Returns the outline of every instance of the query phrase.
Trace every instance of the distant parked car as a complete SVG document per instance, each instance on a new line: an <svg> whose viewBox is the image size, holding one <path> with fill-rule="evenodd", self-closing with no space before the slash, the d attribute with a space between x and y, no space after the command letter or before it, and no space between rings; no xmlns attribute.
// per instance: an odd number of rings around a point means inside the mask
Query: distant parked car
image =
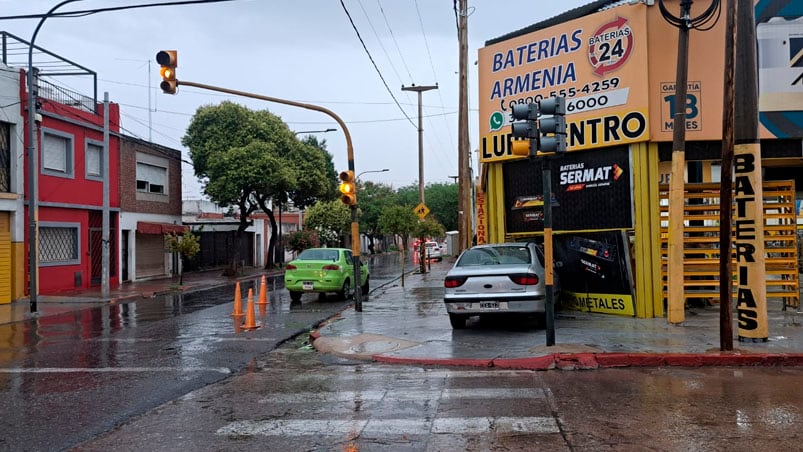
<svg viewBox="0 0 803 452"><path fill-rule="evenodd" d="M438 261L442 261L442 252L441 248L439 244L435 242L425 242L425 259L432 259Z"/></svg>
<svg viewBox="0 0 803 452"><path fill-rule="evenodd" d="M334 292L342 299L346 299L353 294L354 280L354 269L351 250L343 248L310 248L301 252L297 258L287 264L284 278L285 286L288 290L292 301L299 301L303 293L321 293ZM361 261L360 284L362 293L367 294L369 290L369 271L365 263Z"/></svg>
<svg viewBox="0 0 803 452"><path fill-rule="evenodd" d="M454 329L463 329L469 317L476 315L498 315L508 313L545 315L544 257L541 247L530 241L529 243L510 243L477 245L463 252L445 278L444 285L444 300L451 324ZM560 286L555 281L556 294Z"/></svg>

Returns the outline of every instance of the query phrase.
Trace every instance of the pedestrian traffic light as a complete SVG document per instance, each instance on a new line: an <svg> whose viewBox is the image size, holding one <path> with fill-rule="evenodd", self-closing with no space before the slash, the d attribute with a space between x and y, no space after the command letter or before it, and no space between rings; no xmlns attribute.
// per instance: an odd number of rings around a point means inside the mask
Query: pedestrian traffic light
<svg viewBox="0 0 803 452"><path fill-rule="evenodd" d="M546 152L565 153L567 148L566 139L566 123L565 118L566 108L565 97L553 97L542 99L539 103L539 111L541 115L552 115L551 117L539 119L539 128L542 135L539 139L539 151Z"/></svg>
<svg viewBox="0 0 803 452"><path fill-rule="evenodd" d="M160 86L164 93L169 94L176 94L178 82L176 78L177 56L177 50L162 50L157 53L156 58L157 63L161 65L160 74L163 79Z"/></svg>
<svg viewBox="0 0 803 452"><path fill-rule="evenodd" d="M511 142L511 151L513 155L522 156L526 156L535 155L537 148L537 141L539 134L537 121L538 113L538 106L534 103L526 104L513 104L511 111L511 115L512 119L511 128L513 140Z"/></svg>
<svg viewBox="0 0 803 452"><path fill-rule="evenodd" d="M350 170L346 171L342 171L339 176L341 182L339 189L342 195L340 200L345 204L351 206L356 205L356 189L354 172Z"/></svg>

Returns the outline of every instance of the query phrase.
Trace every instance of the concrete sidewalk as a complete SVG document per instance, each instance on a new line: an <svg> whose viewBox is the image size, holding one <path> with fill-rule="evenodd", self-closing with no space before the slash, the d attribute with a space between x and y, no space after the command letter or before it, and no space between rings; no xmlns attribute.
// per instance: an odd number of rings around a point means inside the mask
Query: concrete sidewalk
<svg viewBox="0 0 803 452"><path fill-rule="evenodd" d="M581 369L604 367L677 365L682 366L729 365L803 365L803 329L800 312L781 310L780 302L771 301L769 314L769 340L765 342L740 342L734 337L733 352L720 352L719 306L686 309L686 322L680 325L668 324L665 318L641 319L575 311L561 311L556 317L556 345L547 347L544 326L534 329L532 323L512 325L508 322L470 322L465 330L452 330L442 298L442 281L452 262L432 263L431 273L410 275L402 287L396 283L374 291L360 313L348 309L314 333L314 346L319 350L344 357L384 362L533 369ZM734 321L733 333L739 334Z"/></svg>
<svg viewBox="0 0 803 452"><path fill-rule="evenodd" d="M223 276L223 269L186 273L180 286L178 276L124 283L115 288L111 288L107 294L103 294L99 286L86 289L62 292L56 295L38 295L36 312L32 312L29 298L8 304L0 304L0 325L32 319L58 315L72 311L86 309L106 304L122 303L151 298L157 295L175 292L191 292L235 283L239 280L244 281L259 278L264 274L269 276L282 275L283 271L268 271L250 266L235 276Z"/></svg>

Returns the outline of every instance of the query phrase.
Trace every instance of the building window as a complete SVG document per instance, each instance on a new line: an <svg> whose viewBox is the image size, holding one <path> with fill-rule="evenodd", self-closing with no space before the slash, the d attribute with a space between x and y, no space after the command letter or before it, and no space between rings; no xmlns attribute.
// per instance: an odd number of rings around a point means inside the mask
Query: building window
<svg viewBox="0 0 803 452"><path fill-rule="evenodd" d="M42 163L43 173L58 176L69 177L73 177L73 141L70 135L57 134L51 131L46 131L43 133L42 146Z"/></svg>
<svg viewBox="0 0 803 452"><path fill-rule="evenodd" d="M167 168L139 162L137 162L136 172L137 188L137 192L142 192L158 194L166 194L167 174Z"/></svg>
<svg viewBox="0 0 803 452"><path fill-rule="evenodd" d="M64 224L47 225L43 224L39 228L39 261L41 265L71 265L80 263L79 254L79 225Z"/></svg>
<svg viewBox="0 0 803 452"><path fill-rule="evenodd" d="M102 143L97 142L87 141L85 147L85 156L86 178L91 179L102 179L103 173L103 151L104 147Z"/></svg>
<svg viewBox="0 0 803 452"><path fill-rule="evenodd" d="M10 163L11 160L10 135L11 124L0 122L0 192L11 192Z"/></svg>

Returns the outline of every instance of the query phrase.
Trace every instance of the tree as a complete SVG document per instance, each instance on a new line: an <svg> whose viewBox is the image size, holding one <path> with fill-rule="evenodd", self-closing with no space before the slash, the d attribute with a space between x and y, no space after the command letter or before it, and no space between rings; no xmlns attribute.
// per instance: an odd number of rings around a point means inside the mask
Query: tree
<svg viewBox="0 0 803 452"><path fill-rule="evenodd" d="M329 246L337 243L339 237L350 230L351 220L351 216L349 208L339 200L334 200L330 201L319 201L308 208L305 215L305 226L310 229L317 231L320 242Z"/></svg>
<svg viewBox="0 0 803 452"><path fill-rule="evenodd" d="M223 207L237 206L240 222L236 235L237 243L232 259L232 269L236 268L243 232L251 224L250 215L261 208L268 216L271 226L271 234L267 267L273 265L273 251L278 234L276 221L271 207L273 199L283 202L289 199L298 199L302 204L311 202L317 197L331 196L334 182L327 166L327 152L310 144L300 142L295 135L279 117L267 111L254 111L232 102L226 101L218 105L200 107L193 118L181 143L189 148L195 174L202 183L204 194Z"/></svg>
<svg viewBox="0 0 803 452"><path fill-rule="evenodd" d="M418 219L413 210L412 206L395 205L391 205L384 208L378 222L380 231L385 234L391 234L400 237L402 242L401 252L402 270L401 278L402 286L404 286L404 271L405 251L408 245L408 238L414 229Z"/></svg>
<svg viewBox="0 0 803 452"><path fill-rule="evenodd" d="M306 249L319 246L319 240L315 230L305 229L304 230L296 231L291 234L288 241L289 248L296 253L300 252Z"/></svg>
<svg viewBox="0 0 803 452"><path fill-rule="evenodd" d="M368 248L370 253L374 255L374 241L376 237L380 235L379 224L379 219L382 213L383 208L390 205L395 204L397 197L391 186L368 181L364 183L360 183L357 191L360 210L360 232L368 238L369 242Z"/></svg>
<svg viewBox="0 0 803 452"><path fill-rule="evenodd" d="M412 232L413 235L419 238L419 256L420 272L423 273L426 271L426 266L425 249L426 239L430 237L442 237L445 232L444 228L437 220L430 216L429 216L424 219L417 222L414 226Z"/></svg>
<svg viewBox="0 0 803 452"><path fill-rule="evenodd" d="M177 253L185 260L191 260L200 250L199 238L189 230L180 236L180 235L173 233L169 233L165 235L165 248L168 253ZM183 266L179 265L179 285L183 285Z"/></svg>
<svg viewBox="0 0 803 452"><path fill-rule="evenodd" d="M430 210L430 215L434 216L444 227L448 231L458 229L458 202L459 198L458 191L458 185L453 183L435 183L431 184L427 184L424 189L425 195L425 203ZM420 201L419 188L417 184L402 187L397 190L399 202L403 204L417 205Z"/></svg>

